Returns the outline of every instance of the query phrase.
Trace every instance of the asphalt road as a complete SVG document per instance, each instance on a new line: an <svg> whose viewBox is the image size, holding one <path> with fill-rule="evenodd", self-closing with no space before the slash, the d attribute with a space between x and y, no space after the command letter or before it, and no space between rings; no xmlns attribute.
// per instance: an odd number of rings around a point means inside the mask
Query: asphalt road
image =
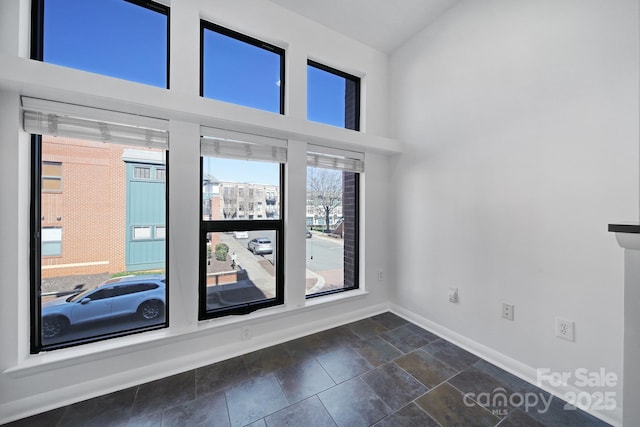
<svg viewBox="0 0 640 427"><path fill-rule="evenodd" d="M306 240L306 261L307 269L319 274L323 271L328 270L338 269L343 267L343 245L341 240L328 237L314 235L314 237Z"/></svg>
<svg viewBox="0 0 640 427"><path fill-rule="evenodd" d="M322 271L338 269L343 268L343 244L342 240L323 236L314 233L313 237L306 240L306 268L320 275ZM260 237L270 238L275 246L275 231L249 231L249 239L235 239L248 253L247 244L249 240ZM259 259L267 259L273 262L273 254L267 254L263 255L253 255Z"/></svg>
<svg viewBox="0 0 640 427"><path fill-rule="evenodd" d="M253 255L260 259L266 259L272 262L274 261L273 254L274 256L276 245L275 237L277 232L268 230L266 231L248 231L249 238L245 239L235 239L235 241L239 243L248 254L252 254L247 247L249 241L255 238L269 238L272 242L274 253L270 254L258 255Z"/></svg>

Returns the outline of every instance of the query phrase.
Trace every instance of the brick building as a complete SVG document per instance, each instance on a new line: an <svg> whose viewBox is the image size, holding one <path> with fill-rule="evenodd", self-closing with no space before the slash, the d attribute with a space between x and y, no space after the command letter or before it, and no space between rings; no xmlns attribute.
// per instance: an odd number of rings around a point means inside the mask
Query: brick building
<svg viewBox="0 0 640 427"><path fill-rule="evenodd" d="M114 144L48 136L43 136L42 153L41 215L42 241L42 278L82 274L113 273L138 270L164 268L165 236L165 194L166 172L163 153L158 150L151 150Z"/></svg>

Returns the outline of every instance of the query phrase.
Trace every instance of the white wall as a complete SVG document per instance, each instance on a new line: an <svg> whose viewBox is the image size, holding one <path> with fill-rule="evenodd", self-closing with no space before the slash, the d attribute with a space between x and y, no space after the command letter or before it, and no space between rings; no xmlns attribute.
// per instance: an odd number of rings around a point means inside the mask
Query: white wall
<svg viewBox="0 0 640 427"><path fill-rule="evenodd" d="M387 281L378 281L378 270L388 269L388 153L398 151L398 144L387 137L387 56L264 1L179 1L172 2L171 37L171 90L166 90L27 60L29 0L3 0L0 4L0 164L0 270L2 274L2 297L0 301L0 423L203 365L380 312L388 308ZM170 328L37 355L29 355L29 169L30 158L29 137L21 128L19 96L23 94L170 119L170 240L169 255ZM197 322L199 183L199 123L229 125L280 136L292 136L289 160L301 162L287 168L287 189L286 306L262 310L251 315ZM362 181L361 290L330 298L304 301L304 214L307 202L303 182L306 141L365 151L367 170ZM287 116L281 116L198 97L198 30L200 16L287 48ZM309 57L363 76L365 132L353 132L306 121L306 61ZM240 341L240 327L251 326L253 339Z"/></svg>
<svg viewBox="0 0 640 427"><path fill-rule="evenodd" d="M622 376L623 255L606 225L612 222L638 219L638 2L634 0L540 0L461 1L436 22L392 55L390 69L391 112L394 135L405 144L392 169L395 194L394 232L397 249L394 302L409 314L525 377L535 380L535 368L574 373L579 367L597 371L601 366ZM554 337L555 315L575 320L576 341L572 343ZM500 318L501 301L515 304L515 321ZM460 300L456 305L447 302L447 288L458 287ZM621 419L619 410L599 415L614 421ZM620 382L612 391L618 393L618 405L622 403Z"/></svg>

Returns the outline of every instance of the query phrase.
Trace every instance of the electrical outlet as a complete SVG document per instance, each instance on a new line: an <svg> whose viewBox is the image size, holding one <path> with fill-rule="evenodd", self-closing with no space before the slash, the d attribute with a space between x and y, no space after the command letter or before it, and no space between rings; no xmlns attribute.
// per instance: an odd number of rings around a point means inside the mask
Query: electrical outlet
<svg viewBox="0 0 640 427"><path fill-rule="evenodd" d="M564 339L568 341L574 342L575 338L575 332L574 330L575 326L574 321L565 319L556 316L556 336L560 338Z"/></svg>
<svg viewBox="0 0 640 427"><path fill-rule="evenodd" d="M448 294L449 300L449 302L453 303L457 303L458 301L458 289L456 288L449 288Z"/></svg>
<svg viewBox="0 0 640 427"><path fill-rule="evenodd" d="M378 281L383 281L384 279L384 274L382 270L381 269L378 273Z"/></svg>
<svg viewBox="0 0 640 427"><path fill-rule="evenodd" d="M247 340L251 339L251 331L249 327L242 327L241 330L241 339L243 340Z"/></svg>
<svg viewBox="0 0 640 427"><path fill-rule="evenodd" d="M513 321L514 319L514 304L502 303L502 317L505 319Z"/></svg>

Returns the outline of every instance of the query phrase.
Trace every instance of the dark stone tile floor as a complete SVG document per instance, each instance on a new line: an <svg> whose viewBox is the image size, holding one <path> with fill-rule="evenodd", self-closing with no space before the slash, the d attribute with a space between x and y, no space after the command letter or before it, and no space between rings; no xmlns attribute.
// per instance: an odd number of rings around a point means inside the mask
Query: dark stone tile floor
<svg viewBox="0 0 640 427"><path fill-rule="evenodd" d="M381 427L515 426L546 427L564 426L599 427L609 425L580 410L565 410L563 401L441 338L387 311L376 316L200 368L78 403L14 422L9 426L100 426L159 426L344 427L372 426ZM537 405L527 407L508 397L516 393L532 393L540 398Z"/></svg>

